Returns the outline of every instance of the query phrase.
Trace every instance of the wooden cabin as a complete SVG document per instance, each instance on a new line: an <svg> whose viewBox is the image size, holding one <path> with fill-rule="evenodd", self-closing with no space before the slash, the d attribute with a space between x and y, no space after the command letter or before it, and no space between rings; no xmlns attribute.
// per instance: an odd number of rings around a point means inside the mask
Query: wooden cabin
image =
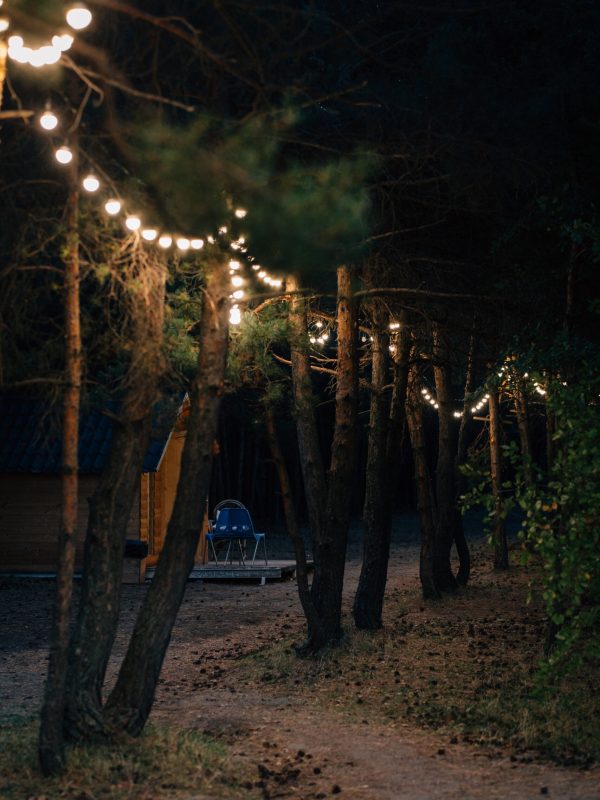
<svg viewBox="0 0 600 800"><path fill-rule="evenodd" d="M49 574L55 572L61 496L60 459L60 416L48 410L41 401L0 398L0 573ZM162 548L174 502L185 435L188 400L184 400L156 411L151 442L145 457L138 495L132 509L127 532L128 541L147 543L147 558L126 558L123 578L127 583L144 581L146 567L154 565ZM112 428L111 417L95 409L81 414L79 453L79 504L76 569L81 569L88 514L88 501L95 489L110 446ZM202 564L206 559L205 539L202 535L196 560Z"/></svg>

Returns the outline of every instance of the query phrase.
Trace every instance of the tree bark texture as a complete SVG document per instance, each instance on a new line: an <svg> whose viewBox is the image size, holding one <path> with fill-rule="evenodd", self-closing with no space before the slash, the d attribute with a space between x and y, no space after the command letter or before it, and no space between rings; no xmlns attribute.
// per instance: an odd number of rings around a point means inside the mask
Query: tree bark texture
<svg viewBox="0 0 600 800"><path fill-rule="evenodd" d="M294 407L301 466L314 551L316 539L321 529L326 497L326 478L320 444L315 411L315 404L308 347L308 330L306 306L306 299L294 294L291 301L289 318L291 334L291 361ZM297 291L299 287L295 278L289 277L287 283L287 288L291 291Z"/></svg>
<svg viewBox="0 0 600 800"><path fill-rule="evenodd" d="M105 715L111 728L125 731L132 735L140 735L150 712L161 668L194 559L200 533L211 476L212 446L217 428L218 413L223 389L227 348L230 282L227 262L219 258L210 265L200 326L198 367L191 389L187 434L182 454L180 474L175 501L163 549L160 556L155 575L139 612L129 646L114 688L107 701Z"/></svg>
<svg viewBox="0 0 600 800"><path fill-rule="evenodd" d="M454 591L457 585L451 566L450 556L456 528L456 497L454 451L455 425L452 418L452 406L449 358L443 331L436 325L433 332L433 365L438 407L438 449L435 480L437 513L435 531L435 548L434 561L435 581L439 591Z"/></svg>
<svg viewBox="0 0 600 800"><path fill-rule="evenodd" d="M102 687L117 628L120 604L123 557L128 524L133 503L137 495L142 468L150 437L152 408L157 399L157 388L165 367L162 346L166 269L161 259L147 257L144 252L139 259L132 256L130 300L128 312L130 323L131 358L126 379L125 396L118 420L114 423L109 455L99 483L91 500L84 554L84 570L78 619L71 643L65 724L66 735L72 739L87 739L107 735L102 714Z"/></svg>
<svg viewBox="0 0 600 800"><path fill-rule="evenodd" d="M489 400L489 414L490 418L489 429L490 461L492 492L495 506L492 539L494 554L494 568L501 570L508 569L508 552L504 518L503 517L502 488L501 428L500 415L499 396L496 389L491 389Z"/></svg>
<svg viewBox="0 0 600 800"><path fill-rule="evenodd" d="M307 562L304 540L299 526L297 513L291 488L289 473L278 435L275 414L271 405L267 405L265 412L267 439L278 477L281 491L282 503L286 525L294 550L296 562L296 578L299 597L307 623L309 631L315 631L319 637L322 637L320 620L312 599L308 577Z"/></svg>
<svg viewBox="0 0 600 800"><path fill-rule="evenodd" d="M353 605L353 616L358 629L375 630L381 627L391 539L393 503L392 479L398 459L402 427L404 421L410 347L410 329L405 311L400 313L393 360L393 383L391 399L387 400L383 394L387 373L387 363L388 341L378 342L377 331L383 332L388 321L387 314L379 307L375 310L373 322L375 330L372 359L372 397L371 402L364 513L365 535L361 573Z"/></svg>
<svg viewBox="0 0 600 800"><path fill-rule="evenodd" d="M525 468L525 475L528 486L532 486L534 481L534 472L532 456L531 438L527 399L524 386L523 381L513 375L514 387L514 395L513 397L519 435L522 456Z"/></svg>
<svg viewBox="0 0 600 800"><path fill-rule="evenodd" d="M319 535L315 556L315 581L312 587L312 596L320 618L324 641L318 639L317 632L311 632L310 649L317 650L329 643L338 642L342 635L341 608L348 529L350 518L350 495L353 483L358 392L357 327L357 309L352 295L351 272L347 266L340 266L337 271L337 357L335 405L335 419L327 486L328 490L322 530Z"/></svg>
<svg viewBox="0 0 600 800"><path fill-rule="evenodd" d="M462 414L459 427L455 463L455 476L456 488L455 501L456 511L454 536L459 562L459 567L456 577L457 585L466 586L470 577L471 561L469 547L465 536L462 516L459 510L459 500L465 489L465 480L459 468L466 462L467 454L467 434L470 417L469 413L470 395L472 391L475 350L475 337L473 333L470 338L463 394L464 398Z"/></svg>
<svg viewBox="0 0 600 800"><path fill-rule="evenodd" d="M409 378L406 408L407 419L415 470L415 481L417 493L417 501L421 532L420 569L420 579L424 598L440 598L440 593L436 584L434 555L435 549L435 515L432 503L431 478L429 472L423 422L423 405L419 390L418 372L416 367L412 366L409 373Z"/></svg>
<svg viewBox="0 0 600 800"><path fill-rule="evenodd" d="M79 291L80 277L78 215L77 157L70 172L70 187L67 205L67 232L64 285L65 299L65 373L66 387L63 404L62 457L62 491L61 516L58 551L57 581L48 670L41 713L38 754L42 772L47 775L57 772L64 766L63 720L70 628L73 578L75 561L78 496L78 436L82 364Z"/></svg>

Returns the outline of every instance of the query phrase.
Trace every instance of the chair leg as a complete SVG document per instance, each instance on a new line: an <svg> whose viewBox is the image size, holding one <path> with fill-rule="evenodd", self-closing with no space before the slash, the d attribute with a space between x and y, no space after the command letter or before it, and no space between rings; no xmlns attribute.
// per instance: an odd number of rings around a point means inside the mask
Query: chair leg
<svg viewBox="0 0 600 800"><path fill-rule="evenodd" d="M216 550L214 546L214 543L212 539L209 539L209 544L212 551L213 557L216 565L218 565L218 560Z"/></svg>

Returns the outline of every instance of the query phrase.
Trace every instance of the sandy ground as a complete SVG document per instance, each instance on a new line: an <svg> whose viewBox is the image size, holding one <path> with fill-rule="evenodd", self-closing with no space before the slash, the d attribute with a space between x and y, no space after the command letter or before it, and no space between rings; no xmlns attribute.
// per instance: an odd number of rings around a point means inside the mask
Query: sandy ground
<svg viewBox="0 0 600 800"><path fill-rule="evenodd" d="M557 768L543 763L525 763L463 743L452 743L434 732L413 728L403 723L392 726L350 722L339 713L304 701L301 694L283 695L280 687L247 686L239 680L239 657L292 634L302 637L303 620L294 582L274 582L261 587L255 583L194 583L189 584L163 670L152 720L158 723L193 727L219 737L232 747L232 757L249 764L255 777L248 789L248 796L312 798L330 797L393 800L504 798L532 798L544 795L565 800L600 800L600 769ZM0 722L35 715L39 706L47 655L47 641L53 585L50 581L0 579ZM418 577L417 549L411 543L394 544L388 591L417 586ZM121 624L106 683L113 682L145 587L127 586L124 590ZM356 545L350 551L345 598L350 602L360 570Z"/></svg>

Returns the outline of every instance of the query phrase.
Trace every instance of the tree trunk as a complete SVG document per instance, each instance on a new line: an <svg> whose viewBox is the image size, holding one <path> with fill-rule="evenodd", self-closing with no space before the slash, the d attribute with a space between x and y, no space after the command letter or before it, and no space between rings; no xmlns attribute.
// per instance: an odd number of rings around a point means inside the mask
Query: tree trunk
<svg viewBox="0 0 600 800"><path fill-rule="evenodd" d="M419 391L417 370L414 366L410 368L406 409L406 413L415 469L415 479L421 532L420 577L424 598L437 598L441 596L436 583L434 562L435 538L434 510L432 504L431 480L428 467L423 424L423 406Z"/></svg>
<svg viewBox="0 0 600 800"><path fill-rule="evenodd" d="M531 439L528 410L528 405L523 383L521 380L515 377L514 382L514 404L520 441L521 449L525 470L525 477L528 485L532 486L534 482L534 473L532 456Z"/></svg>
<svg viewBox="0 0 600 800"><path fill-rule="evenodd" d="M491 480L492 490L495 506L492 540L494 552L494 569L503 570L508 568L508 552L504 518L503 517L502 488L501 429L499 401L497 389L491 389L489 401L490 428L489 433Z"/></svg>
<svg viewBox="0 0 600 800"><path fill-rule="evenodd" d="M312 599L308 577L306 553L304 541L298 522L298 517L291 489L289 474L278 435L274 411L271 405L266 405L265 416L267 438L270 450L276 469L280 485L283 508L287 530L293 545L296 562L296 578L299 597L307 622L309 631L315 631L322 637L320 621Z"/></svg>
<svg viewBox="0 0 600 800"><path fill-rule="evenodd" d="M455 523L454 538L459 560L459 567L456 577L457 585L466 586L470 577L471 561L469 547L465 536L462 516L459 510L459 504L460 498L464 491L465 481L460 468L466 461L467 453L467 432L469 420L469 397L472 391L473 375L475 352L475 337L472 333L470 340L465 379L463 409L459 427L455 464L456 495L455 500Z"/></svg>
<svg viewBox="0 0 600 800"><path fill-rule="evenodd" d="M229 293L229 273L226 262L219 259L212 262L207 279L199 339L200 346L197 371L191 387L190 408L177 492L165 542L154 577L137 618L134 630L114 688L106 705L106 717L111 728L137 735L141 733L151 709L160 672L173 627L184 593L188 576L193 566L210 483L213 441L215 437L224 379L228 337Z"/></svg>
<svg viewBox="0 0 600 800"><path fill-rule="evenodd" d="M320 537L322 532L327 486L319 439L315 409L308 344L306 301L298 295L292 295L289 318L291 335L290 340L294 410L301 467L316 570L312 580L311 595L317 594L321 572L317 567L317 556L320 546ZM323 636L322 628L313 631L309 624L307 643L313 640L320 641ZM293 292L298 290L298 284L292 276L287 282L287 289Z"/></svg>
<svg viewBox="0 0 600 800"><path fill-rule="evenodd" d="M387 401L382 395L387 369L388 344L385 335L380 343L374 335L372 378L373 391L371 407L364 514L365 528L365 537L362 568L353 607L353 614L356 626L360 629L375 630L381 627L391 537L393 504L393 477L397 461L402 424L405 418L405 408L410 347L410 329L407 322L406 313L402 310L393 359L393 384L391 400ZM387 314L380 319L373 318L376 331L383 332L383 327L387 322ZM382 361L387 362L383 370ZM383 421L380 429L379 418Z"/></svg>
<svg viewBox="0 0 600 800"><path fill-rule="evenodd" d="M162 341L166 271L163 262L148 260L143 253L140 267L134 277L129 315L132 322L131 343L131 357L126 380L126 395L118 420L114 425L109 455L99 483L91 500L84 556L84 573L78 618L71 644L65 727L68 738L83 739L106 735L102 713L102 686L118 623L124 548L131 508L138 490L144 458L149 444L152 408L157 398L157 386L164 369Z"/></svg>
<svg viewBox="0 0 600 800"><path fill-rule="evenodd" d="M38 755L42 772L46 775L59 771L64 765L63 719L68 656L73 577L75 561L78 499L78 436L82 365L79 292L80 276L79 251L77 157L70 171L70 188L67 207L67 232L65 270L65 372L66 386L63 409L62 460L62 497L55 606L50 639L51 643L47 677L41 714Z"/></svg>
<svg viewBox="0 0 600 800"><path fill-rule="evenodd" d="M342 637L341 608L348 530L350 519L350 500L354 467L358 389L358 364L356 354L357 332L357 315L355 302L352 296L351 273L348 267L342 266L337 269L338 290L337 301L337 357L335 407L335 421L327 485L328 490L322 530L319 535L315 556L315 581L312 587L312 596L320 618L324 640L311 631L310 650L319 650L326 644L337 642Z"/></svg>
<svg viewBox="0 0 600 800"><path fill-rule="evenodd" d="M456 591L457 583L452 571L450 557L455 531L457 510L455 504L456 491L455 482L455 464L453 455L454 425L452 418L450 375L447 347L439 326L435 326L433 334L433 363L438 409L438 451L435 482L437 515L436 519L434 565L436 587L441 591Z"/></svg>

